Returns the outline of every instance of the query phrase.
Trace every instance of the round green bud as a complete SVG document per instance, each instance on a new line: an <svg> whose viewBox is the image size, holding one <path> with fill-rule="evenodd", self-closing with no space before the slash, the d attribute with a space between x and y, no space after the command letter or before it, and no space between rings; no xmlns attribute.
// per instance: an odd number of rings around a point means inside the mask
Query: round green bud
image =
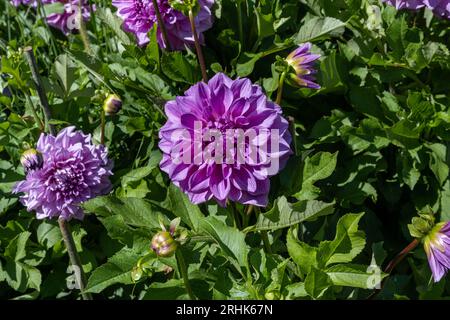
<svg viewBox="0 0 450 320"><path fill-rule="evenodd" d="M174 239L170 233L171 232L165 231L161 231L154 235L152 239L151 246L152 250L159 256L164 257L168 257L172 256L175 252L177 248L178 244Z"/></svg>

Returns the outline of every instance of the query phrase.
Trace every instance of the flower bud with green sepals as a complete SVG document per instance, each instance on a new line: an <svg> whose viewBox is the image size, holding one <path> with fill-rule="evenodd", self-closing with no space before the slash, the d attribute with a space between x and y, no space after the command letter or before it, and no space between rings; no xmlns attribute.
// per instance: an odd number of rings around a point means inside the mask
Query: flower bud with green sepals
<svg viewBox="0 0 450 320"><path fill-rule="evenodd" d="M169 0L169 3L171 7L181 12L186 16L187 16L189 15L189 11L192 10L195 17L200 9L199 5L198 0Z"/></svg>
<svg viewBox="0 0 450 320"><path fill-rule="evenodd" d="M105 100L104 99L103 108L105 114L109 116L117 114L121 109L122 107L122 101L118 95L114 94L109 94Z"/></svg>
<svg viewBox="0 0 450 320"><path fill-rule="evenodd" d="M172 256L175 252L178 246L178 244L169 231L161 231L154 235L152 239L151 246L152 250L158 255L156 256L164 257L168 257Z"/></svg>
<svg viewBox="0 0 450 320"><path fill-rule="evenodd" d="M30 148L23 152L22 157L21 155L20 161L22 165L24 168L25 172L36 170L41 168L43 164L43 158L41 154L36 149L32 148Z"/></svg>

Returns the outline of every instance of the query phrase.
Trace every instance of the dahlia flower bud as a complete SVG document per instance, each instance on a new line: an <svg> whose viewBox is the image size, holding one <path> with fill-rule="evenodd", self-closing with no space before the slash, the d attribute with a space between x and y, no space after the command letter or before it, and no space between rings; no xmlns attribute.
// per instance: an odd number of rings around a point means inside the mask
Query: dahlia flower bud
<svg viewBox="0 0 450 320"><path fill-rule="evenodd" d="M450 268L450 222L443 222L437 224L423 239L424 248L427 255L430 268L435 282L439 282L442 278L448 271Z"/></svg>
<svg viewBox="0 0 450 320"><path fill-rule="evenodd" d="M20 159L20 161L25 171L26 172L34 170L39 169L42 167L43 163L43 159L42 154L37 151L36 149L31 148L25 151L24 151Z"/></svg>
<svg viewBox="0 0 450 320"><path fill-rule="evenodd" d="M299 86L304 87L315 89L320 89L320 85L317 85L314 74L318 73L314 66L314 62L321 57L320 55L310 53L312 44L308 42L299 46L299 47L288 55L286 59L287 64L295 70L295 74L291 74L291 79L295 81Z"/></svg>
<svg viewBox="0 0 450 320"><path fill-rule="evenodd" d="M170 232L166 231L161 231L154 235L152 239L151 246L152 249L158 256L163 257L168 257L172 256L175 252L178 246L178 244L175 240Z"/></svg>
<svg viewBox="0 0 450 320"><path fill-rule="evenodd" d="M114 115L118 113L121 110L122 106L122 101L118 95L114 94L109 94L105 100L104 101L103 105L103 109L106 115Z"/></svg>

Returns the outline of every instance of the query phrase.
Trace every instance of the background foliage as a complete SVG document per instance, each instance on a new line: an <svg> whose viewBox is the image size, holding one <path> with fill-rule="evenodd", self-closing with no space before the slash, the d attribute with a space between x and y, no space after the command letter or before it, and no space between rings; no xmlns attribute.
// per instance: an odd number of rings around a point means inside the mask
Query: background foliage
<svg viewBox="0 0 450 320"><path fill-rule="evenodd" d="M382 266L412 240L406 226L418 211L433 210L443 222L450 219L449 143L450 139L449 88L450 79L449 22L435 17L428 11L399 11L373 0L217 0L214 8L215 24L206 34L205 54L210 75L222 71L233 77L248 77L262 86L274 100L279 76L275 67L277 55L284 58L297 44L313 41L313 52L323 55L318 66L320 90L286 87L282 105L285 115L295 119L296 153L281 174L272 179L270 206L259 215L245 216L243 206L237 206L241 224L235 227L229 215L231 209L220 208L214 202L195 207L159 170L158 130L165 121L163 105L201 79L199 68L194 52L162 52L157 46L154 31L150 32L151 43L143 49L136 46L132 36L122 31L121 22L108 2L95 0L98 10L87 26L95 57L85 54L80 36L75 34L67 37L46 25L41 15L26 7L15 8L3 0L0 4L0 53L1 57L0 104L0 299L78 298L78 291L70 289L71 275L67 271L68 259L56 221L39 221L21 206L16 195L11 195L11 187L25 175L18 160L22 151L37 141L39 130L31 115L30 103L40 105L21 48L33 45L54 116L53 122L59 129L72 123L99 141L101 103L96 96L99 90L117 92L124 101L123 112L107 121L106 144L115 163L112 194L83 204L88 216L81 222L71 222L74 236L89 278L88 287L96 299L183 299L187 296L174 258L156 258L149 248L151 236L160 229L158 216L166 222L180 216L190 240L181 248L186 259L194 294L200 299L365 299L374 291L369 289L376 266ZM384 299L425 299L450 297L450 282L445 280L433 285L425 254L420 247L396 268L377 298ZM264 248L260 232L268 232L271 250ZM369 5L380 6L381 16L376 16ZM238 22L238 6L243 14Z"/></svg>

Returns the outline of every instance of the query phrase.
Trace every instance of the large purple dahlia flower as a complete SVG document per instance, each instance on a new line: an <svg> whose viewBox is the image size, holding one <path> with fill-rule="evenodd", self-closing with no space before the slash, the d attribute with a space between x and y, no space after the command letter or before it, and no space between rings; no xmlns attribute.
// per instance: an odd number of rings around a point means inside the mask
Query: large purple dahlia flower
<svg viewBox="0 0 450 320"><path fill-rule="evenodd" d="M430 268L431 269L434 281L437 282L445 275L450 268L450 222L444 222L436 225L431 231L424 239L424 248L427 255Z"/></svg>
<svg viewBox="0 0 450 320"><path fill-rule="evenodd" d="M107 151L103 145L96 145L92 144L90 135L85 135L80 131L76 131L74 126L63 129L56 137L42 133L35 149L42 154L43 162L41 167L28 171L25 180L18 183L13 190L14 193L25 193L19 198L29 211L35 210L38 219L60 217L68 221L72 218L83 219L83 212L79 204L94 197L108 193L112 187L108 177L112 174L112 162L108 159Z"/></svg>
<svg viewBox="0 0 450 320"><path fill-rule="evenodd" d="M320 85L315 82L315 74L318 72L315 68L315 63L321 56L317 54L311 54L311 48L312 44L308 42L301 45L295 50L288 55L286 59L287 63L295 70L295 74L291 78L300 86L306 87L314 89L320 89Z"/></svg>
<svg viewBox="0 0 450 320"><path fill-rule="evenodd" d="M164 105L168 120L159 133L160 141L159 146L164 155L160 164L162 170L168 174L174 184L186 192L192 202L196 204L213 199L224 207L227 200L260 206L267 206L270 183L268 179L285 166L289 156L292 152L290 148L291 136L288 130L288 123L282 116L281 108L276 104L268 100L258 85L253 84L247 78L232 80L220 72L207 83L200 82L186 91L184 96L180 96Z"/></svg>
<svg viewBox="0 0 450 320"><path fill-rule="evenodd" d="M123 26L125 31L134 33L140 46L148 44L149 40L148 33L157 22L157 17L151 0L113 0L112 3L118 9L116 14L124 20ZM190 46L194 44L194 40L190 25L189 19L180 12L172 8L169 4L168 0L157 0L158 6L167 31L168 40L172 49L179 50L183 50L186 45ZM203 32L211 28L213 21L211 10L214 0L199 0L200 10L195 19L196 26L200 42L204 42ZM157 34L157 39L160 46L166 49L167 45L164 42L161 30L158 27Z"/></svg>
<svg viewBox="0 0 450 320"><path fill-rule="evenodd" d="M62 31L66 35L74 31L79 29L78 20L79 13L80 9L79 0L40 0L43 5L55 3L61 3L63 6L61 13L52 13L47 15L46 18L48 24ZM88 0L82 0L81 12L84 21L88 21L90 17L90 6ZM37 0L11 0L11 2L14 6L25 5L30 5L37 8ZM95 6L92 6L92 9L95 10Z"/></svg>

